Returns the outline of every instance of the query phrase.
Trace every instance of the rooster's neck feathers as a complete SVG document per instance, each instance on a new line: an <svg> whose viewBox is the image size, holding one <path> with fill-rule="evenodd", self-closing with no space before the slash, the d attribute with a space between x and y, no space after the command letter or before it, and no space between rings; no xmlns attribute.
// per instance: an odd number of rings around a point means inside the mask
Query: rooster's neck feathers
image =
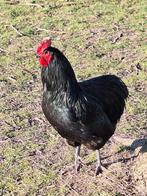
<svg viewBox="0 0 147 196"><path fill-rule="evenodd" d="M49 47L48 50L52 53L53 59L51 63L46 68L42 68L42 79L43 85L49 93L50 92L51 92L52 98L59 94L59 92L61 92L60 94L64 94L64 98L65 96L67 100L70 96L72 94L73 99L77 99L80 92L80 88L75 76L74 72L69 62L65 56L57 49L52 47Z"/></svg>

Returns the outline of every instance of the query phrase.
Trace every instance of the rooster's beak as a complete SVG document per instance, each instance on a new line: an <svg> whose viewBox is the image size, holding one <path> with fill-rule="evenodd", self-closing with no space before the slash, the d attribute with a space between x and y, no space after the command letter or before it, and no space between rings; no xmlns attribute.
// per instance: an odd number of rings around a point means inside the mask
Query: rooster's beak
<svg viewBox="0 0 147 196"><path fill-rule="evenodd" d="M39 58L40 56L36 54L36 58Z"/></svg>

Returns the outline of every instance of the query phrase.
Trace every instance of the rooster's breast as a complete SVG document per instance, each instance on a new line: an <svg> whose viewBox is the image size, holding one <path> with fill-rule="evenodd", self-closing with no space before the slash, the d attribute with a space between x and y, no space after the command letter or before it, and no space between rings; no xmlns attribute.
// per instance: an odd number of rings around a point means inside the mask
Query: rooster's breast
<svg viewBox="0 0 147 196"><path fill-rule="evenodd" d="M72 116L70 111L65 105L58 103L60 102L55 101L51 101L44 96L43 95L42 105L42 109L45 116L49 122L61 136L67 139L73 140L73 141L78 139L75 138L79 138L79 137L81 126L79 123L72 120Z"/></svg>

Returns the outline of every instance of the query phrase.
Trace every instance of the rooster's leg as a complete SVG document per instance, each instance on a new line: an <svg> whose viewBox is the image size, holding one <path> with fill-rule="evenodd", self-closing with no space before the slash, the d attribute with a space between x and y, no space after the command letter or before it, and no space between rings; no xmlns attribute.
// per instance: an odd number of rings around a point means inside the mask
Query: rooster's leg
<svg viewBox="0 0 147 196"><path fill-rule="evenodd" d="M76 145L75 154L75 166L76 174L79 170L81 165L81 161L80 152L81 145L77 146Z"/></svg>
<svg viewBox="0 0 147 196"><path fill-rule="evenodd" d="M97 160L96 173L97 176L99 173L103 173L101 172L106 168L103 167L101 163L100 152L99 150L96 150Z"/></svg>

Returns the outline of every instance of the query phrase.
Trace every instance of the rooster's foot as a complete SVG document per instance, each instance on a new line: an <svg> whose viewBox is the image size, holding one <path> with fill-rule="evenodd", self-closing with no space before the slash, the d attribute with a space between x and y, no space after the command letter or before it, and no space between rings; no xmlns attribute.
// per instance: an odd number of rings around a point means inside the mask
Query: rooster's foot
<svg viewBox="0 0 147 196"><path fill-rule="evenodd" d="M98 175L107 169L101 165L98 165L96 168L95 176L96 175Z"/></svg>

